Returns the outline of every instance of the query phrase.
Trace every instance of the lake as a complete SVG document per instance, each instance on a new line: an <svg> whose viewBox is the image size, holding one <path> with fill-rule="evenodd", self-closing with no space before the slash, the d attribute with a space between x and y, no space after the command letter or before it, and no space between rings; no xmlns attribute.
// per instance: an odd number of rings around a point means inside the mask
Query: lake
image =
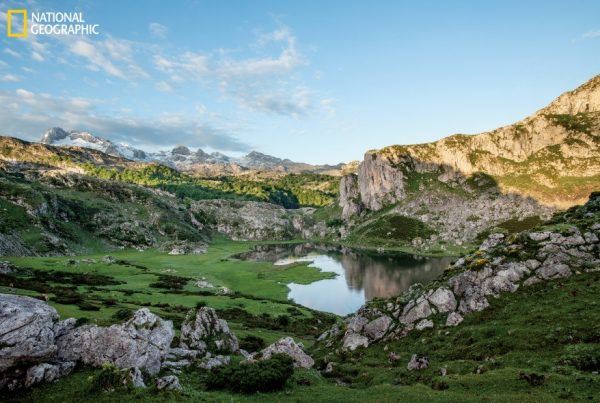
<svg viewBox="0 0 600 403"><path fill-rule="evenodd" d="M265 261L272 262L276 265L285 265L297 262L312 262L308 265L318 268L322 271L336 273L336 278L320 280L306 285L292 283L288 285L290 291L288 296L297 303L313 309L342 315L346 315L354 312L367 301L377 297L384 298L396 296L407 290L413 283L425 283L434 279L451 263L452 257L425 257L407 254L382 254L358 251L353 249L312 244L283 244L281 245L258 245L252 251L241 254L235 257L246 260Z"/></svg>

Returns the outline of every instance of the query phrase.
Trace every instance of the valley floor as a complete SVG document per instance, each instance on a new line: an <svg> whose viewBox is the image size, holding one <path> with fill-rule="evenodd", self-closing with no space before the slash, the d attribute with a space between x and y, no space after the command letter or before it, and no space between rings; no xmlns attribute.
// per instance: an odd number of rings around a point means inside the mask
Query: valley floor
<svg viewBox="0 0 600 403"><path fill-rule="evenodd" d="M249 249L253 244L217 239L204 255L171 256L153 251L121 251L113 254L114 263L103 263L103 255L70 257L8 258L13 264L29 270L18 276L19 281L7 284L7 276L2 277L0 292L33 295L46 294L63 319L70 316L104 325L121 321L119 312L146 306L164 318L173 320L177 329L187 309L203 304L214 307L222 318L226 318L243 344L246 335L258 336L268 344L288 334L303 342L316 361L316 369L297 370L283 392L245 396L231 393L206 391L204 384L205 373L189 367L179 375L183 392L158 392L152 387L140 390L121 389L96 395L89 393L90 377L100 370L82 369L54 383L37 386L16 396L3 396L2 401L49 402L80 401L91 399L98 401L376 401L495 401L503 402L600 401L600 314L598 296L600 292L600 272L585 273L549 283L531 286L493 300L490 308L467 317L459 327L415 332L400 340L335 356L321 345L314 344L315 337L339 318L287 303L287 282L311 282L328 275L304 264L277 268L269 263L239 261L230 256ZM429 369L417 372L407 370L406 365L413 353L428 354L430 362ZM194 283L203 277L216 286L223 286L233 291L231 295L215 295L214 290L198 288ZM75 275L86 273L106 276L104 285L91 285L99 279ZM179 286L162 278L163 274L187 278ZM335 361L332 373L321 373L329 359ZM390 352L398 353L400 359L390 362ZM440 376L440 368L447 368L447 376Z"/></svg>

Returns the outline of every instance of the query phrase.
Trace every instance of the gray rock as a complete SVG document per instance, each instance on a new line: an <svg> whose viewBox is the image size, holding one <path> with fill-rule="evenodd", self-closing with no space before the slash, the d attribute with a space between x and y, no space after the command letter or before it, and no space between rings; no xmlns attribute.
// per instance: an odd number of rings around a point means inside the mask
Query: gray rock
<svg viewBox="0 0 600 403"><path fill-rule="evenodd" d="M418 330L423 330L427 328L433 328L434 326L434 324L432 320L428 319L423 319L416 324L415 329Z"/></svg>
<svg viewBox="0 0 600 403"><path fill-rule="evenodd" d="M139 368L136 367L131 370L130 375L131 382L134 387L139 388L145 388L146 386L143 377L142 373Z"/></svg>
<svg viewBox="0 0 600 403"><path fill-rule="evenodd" d="M538 242L543 241L548 239L550 234L549 232L532 232L528 234L528 235L531 240Z"/></svg>
<svg viewBox="0 0 600 403"><path fill-rule="evenodd" d="M428 368L429 364L429 362L428 357L424 355L414 354L413 354L408 364L407 365L407 369L412 371L413 370L420 370Z"/></svg>
<svg viewBox="0 0 600 403"><path fill-rule="evenodd" d="M144 369L150 374L157 374L160 370L162 363L167 356L174 333L171 321L165 321L145 308L135 311L134 316L128 321L121 325L113 325L109 327L100 327L93 325L86 325L73 329L57 339L58 353L59 359L67 361L80 361L85 364L97 367L102 366L106 361L120 368L136 368Z"/></svg>
<svg viewBox="0 0 600 403"><path fill-rule="evenodd" d="M45 362L52 358L56 352L54 328L58 321L58 315L56 310L43 301L34 298L23 296L0 294L0 322L1 326L0 337L0 374L15 366L30 366Z"/></svg>
<svg viewBox="0 0 600 403"><path fill-rule="evenodd" d="M463 295L463 297L460 302L458 310L464 314L483 310L489 306L489 303L485 297L482 289L473 288Z"/></svg>
<svg viewBox="0 0 600 403"><path fill-rule="evenodd" d="M501 243L505 236L501 233L493 233L488 236L488 238L480 245L479 249L485 251L489 250Z"/></svg>
<svg viewBox="0 0 600 403"><path fill-rule="evenodd" d="M451 312L448 316L446 322L446 326L456 326L462 322L463 320L463 316L456 312Z"/></svg>
<svg viewBox="0 0 600 403"><path fill-rule="evenodd" d="M239 344L237 338L234 333L230 330L226 321L218 318L214 309L209 307L202 307L197 310L188 312L182 326L180 339L182 348L204 351L222 351L235 352L239 350Z"/></svg>
<svg viewBox="0 0 600 403"><path fill-rule="evenodd" d="M400 319L401 323L405 324L405 325L414 323L416 321L427 317L431 315L432 313L430 306L427 300L423 299L414 303L410 303L406 305L403 311L402 315Z"/></svg>
<svg viewBox="0 0 600 403"><path fill-rule="evenodd" d="M216 367L229 365L231 361L231 357L229 356L218 355L213 357L209 355L203 359L198 363L198 367L209 370Z"/></svg>
<svg viewBox="0 0 600 403"><path fill-rule="evenodd" d="M388 316L384 315L364 325L363 332L367 336L372 340L378 340L382 338L386 334L389 328L392 323L392 319Z"/></svg>
<svg viewBox="0 0 600 403"><path fill-rule="evenodd" d="M562 263L558 263L554 261L546 261L536 272L538 277L545 280L561 278L569 277L572 273L568 265Z"/></svg>
<svg viewBox="0 0 600 403"><path fill-rule="evenodd" d="M333 372L334 364L333 362L328 362L330 363L327 363L326 369L324 371L325 373L329 373Z"/></svg>
<svg viewBox="0 0 600 403"><path fill-rule="evenodd" d="M542 280L535 276L532 276L523 282L523 286L528 286L536 284L542 282Z"/></svg>
<svg viewBox="0 0 600 403"><path fill-rule="evenodd" d="M369 321L366 317L361 316L360 314L355 314L350 320L347 327L347 331L357 333L363 332L362 331L364 327Z"/></svg>
<svg viewBox="0 0 600 403"><path fill-rule="evenodd" d="M174 375L168 375L158 379L157 378L156 385L157 390L165 390L178 391L182 389L181 385L180 385L178 377Z"/></svg>
<svg viewBox="0 0 600 403"><path fill-rule="evenodd" d="M542 263L537 260L533 259L528 259L525 263L526 267L530 270L536 270L541 264Z"/></svg>
<svg viewBox="0 0 600 403"><path fill-rule="evenodd" d="M62 363L54 364L45 363L36 365L29 368L26 373L25 382L24 386L29 387L35 384L43 381L46 382L52 382L60 378L69 374L75 366L75 363L71 362L66 362Z"/></svg>
<svg viewBox="0 0 600 403"><path fill-rule="evenodd" d="M444 313L456 310L457 302L453 293L449 289L445 288L437 288L428 298L429 302L437 308L438 312Z"/></svg>
<svg viewBox="0 0 600 403"><path fill-rule="evenodd" d="M518 289L518 285L513 283L509 278L510 275L498 275L485 279L481 286L481 289L484 295L491 295L498 296L502 292L514 292Z"/></svg>
<svg viewBox="0 0 600 403"><path fill-rule="evenodd" d="M254 356L256 359L269 359L274 354L286 354L294 360L294 367L311 368L314 364L314 360L303 351L303 347L301 343L297 343L290 337L285 337L270 345Z"/></svg>
<svg viewBox="0 0 600 403"><path fill-rule="evenodd" d="M354 351L359 347L363 347L365 348L369 346L369 342L368 338L362 335L355 333L347 333L343 339L343 344L342 348L346 350Z"/></svg>
<svg viewBox="0 0 600 403"><path fill-rule="evenodd" d="M102 258L102 262L108 264L112 264L116 263L116 259L113 256L107 255Z"/></svg>
<svg viewBox="0 0 600 403"><path fill-rule="evenodd" d="M597 235L591 232L586 232L584 235L585 241L590 244L594 244L599 242L599 239Z"/></svg>

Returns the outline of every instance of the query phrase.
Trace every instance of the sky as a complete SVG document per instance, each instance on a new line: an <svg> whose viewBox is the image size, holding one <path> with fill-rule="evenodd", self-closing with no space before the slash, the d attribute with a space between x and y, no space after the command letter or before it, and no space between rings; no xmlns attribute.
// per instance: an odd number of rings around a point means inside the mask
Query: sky
<svg viewBox="0 0 600 403"><path fill-rule="evenodd" d="M46 129L57 126L69 130L87 130L96 135L149 150L167 149L179 144L238 156L253 150L292 160L313 163L335 163L361 159L366 150L392 145L431 142L454 133L474 134L512 123L540 109L565 90L570 90L600 73L600 1L387 1L379 0L267 1L201 0L191 1L125 0L81 1L7 1L0 4L0 133L36 141ZM99 24L98 36L57 35L14 38L6 36L7 10L24 8L31 12L82 12L86 23Z"/></svg>

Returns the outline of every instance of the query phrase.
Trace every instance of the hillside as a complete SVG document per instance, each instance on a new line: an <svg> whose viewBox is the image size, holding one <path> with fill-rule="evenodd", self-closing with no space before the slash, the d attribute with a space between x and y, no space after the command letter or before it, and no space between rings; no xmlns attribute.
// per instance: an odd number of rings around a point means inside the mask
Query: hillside
<svg viewBox="0 0 600 403"><path fill-rule="evenodd" d="M356 173L342 178L340 200L344 219L361 222L360 214L384 210L422 221L440 232L443 241L453 243L470 242L486 228L506 221L538 216L546 219L552 211L583 203L590 192L600 188L600 75L574 90L563 94L546 107L519 122L492 131L474 135L456 134L432 143L402 146L397 145L367 152ZM430 240L429 244L434 245L437 240Z"/></svg>

